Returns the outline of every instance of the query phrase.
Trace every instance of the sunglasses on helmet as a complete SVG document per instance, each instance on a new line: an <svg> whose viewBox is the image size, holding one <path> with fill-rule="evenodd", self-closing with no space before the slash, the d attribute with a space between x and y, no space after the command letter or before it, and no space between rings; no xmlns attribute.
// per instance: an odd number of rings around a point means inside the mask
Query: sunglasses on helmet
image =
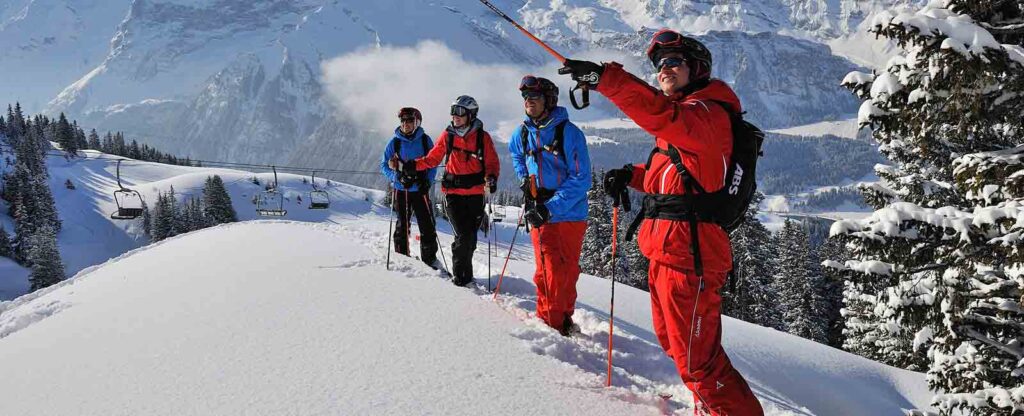
<svg viewBox="0 0 1024 416"><path fill-rule="evenodd" d="M470 112L469 110L464 107L456 105L452 105L454 106L451 106L450 115L455 116L461 116L459 117L467 116Z"/></svg>
<svg viewBox="0 0 1024 416"><path fill-rule="evenodd" d="M681 66L686 63L686 59L679 57L667 57L662 59L657 63L656 67L657 71L660 71L667 67L668 68L675 68Z"/></svg>
<svg viewBox="0 0 1024 416"><path fill-rule="evenodd" d="M399 119L401 120L400 121L404 123L406 122L413 123L416 121L416 118L412 117L403 117Z"/></svg>

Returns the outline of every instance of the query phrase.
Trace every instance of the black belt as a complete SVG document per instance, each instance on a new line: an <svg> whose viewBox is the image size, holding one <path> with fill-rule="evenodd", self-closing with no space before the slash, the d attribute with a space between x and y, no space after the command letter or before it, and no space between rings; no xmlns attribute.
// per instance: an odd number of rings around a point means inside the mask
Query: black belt
<svg viewBox="0 0 1024 416"><path fill-rule="evenodd" d="M468 189L485 184L485 176L483 172L461 175L453 174L446 172L442 178L442 186L451 189Z"/></svg>
<svg viewBox="0 0 1024 416"><path fill-rule="evenodd" d="M644 197L642 210L634 219L627 230L626 241L630 241L644 218L677 221L685 221L690 223L691 245L691 253L694 257L694 267L698 275L703 276L703 270L699 247L698 223L716 223L713 211L705 206L694 202L701 199L690 195L652 194Z"/></svg>

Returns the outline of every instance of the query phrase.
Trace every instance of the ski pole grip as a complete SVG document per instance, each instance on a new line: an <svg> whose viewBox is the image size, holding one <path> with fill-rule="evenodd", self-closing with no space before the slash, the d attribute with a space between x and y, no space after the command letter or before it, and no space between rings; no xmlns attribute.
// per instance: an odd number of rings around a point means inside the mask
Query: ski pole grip
<svg viewBox="0 0 1024 416"><path fill-rule="evenodd" d="M575 109L580 110L584 109L589 106L589 87L584 83L580 83L570 90L570 100L572 105ZM578 90L582 90L582 105L578 104L575 92Z"/></svg>

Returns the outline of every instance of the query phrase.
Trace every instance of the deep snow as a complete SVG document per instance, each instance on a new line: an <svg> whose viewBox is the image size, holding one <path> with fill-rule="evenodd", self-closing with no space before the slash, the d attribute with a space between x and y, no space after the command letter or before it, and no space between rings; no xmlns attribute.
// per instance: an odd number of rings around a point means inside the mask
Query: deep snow
<svg viewBox="0 0 1024 416"><path fill-rule="evenodd" d="M497 303L486 293L487 249L482 238L475 261L478 288L458 289L416 260L394 255L391 272L384 270L388 211L369 202L380 193L334 183L330 211L311 211L297 204L296 194L309 188L299 176L279 175L290 198L289 218L303 220L246 222L199 231L136 250L85 270L63 284L0 304L0 370L0 387L7 400L0 401L1 414L652 414L664 406L680 415L691 412L691 399L652 333L648 293L621 285L616 288L615 371L612 389L604 388L609 280L581 276L577 317L585 336L564 339L533 317L532 251L521 234ZM892 368L788 334L725 318L723 344L770 414L862 415L899 413L901 409L926 406L930 398L922 374ZM157 191L173 185L178 192L196 192L208 173L222 174L242 218L253 218L250 194L261 188L247 181L249 173L219 169L175 167L132 161L130 183L153 200ZM102 196L110 188L108 162L74 161L90 174L78 188L84 228L108 227L130 238L135 226L105 219L113 205ZM515 224L504 222L497 225L500 244L491 262L495 279ZM445 255L449 255L450 227L439 223ZM672 393L671 402L661 403L657 393ZM85 246L62 244L65 253ZM118 256L114 246L105 246L107 256ZM509 222L518 210L508 209Z"/></svg>

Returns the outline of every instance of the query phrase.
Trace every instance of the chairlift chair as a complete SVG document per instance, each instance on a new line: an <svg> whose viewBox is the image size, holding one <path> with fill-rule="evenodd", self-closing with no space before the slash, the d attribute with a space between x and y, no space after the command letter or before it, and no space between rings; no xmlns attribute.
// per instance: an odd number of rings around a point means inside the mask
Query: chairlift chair
<svg viewBox="0 0 1024 416"><path fill-rule="evenodd" d="M277 180L276 167L272 166L274 174L274 181L272 186L262 193L257 195L257 207L256 211L259 216L269 216L278 217L285 216L288 212L283 208L284 200L283 194L277 190L278 182Z"/></svg>
<svg viewBox="0 0 1024 416"><path fill-rule="evenodd" d="M318 188L315 181L315 171L313 171L311 177L311 182L313 189L309 195L310 204L308 208L311 209L327 209L330 205L330 200L327 192Z"/></svg>
<svg viewBox="0 0 1024 416"><path fill-rule="evenodd" d="M130 220L135 219L143 215L144 211L143 205L144 205L143 199L140 193L134 190L124 187L120 180L120 169L121 159L117 160L116 176L119 189L114 191L113 196L118 209L110 215L110 218L116 220Z"/></svg>

